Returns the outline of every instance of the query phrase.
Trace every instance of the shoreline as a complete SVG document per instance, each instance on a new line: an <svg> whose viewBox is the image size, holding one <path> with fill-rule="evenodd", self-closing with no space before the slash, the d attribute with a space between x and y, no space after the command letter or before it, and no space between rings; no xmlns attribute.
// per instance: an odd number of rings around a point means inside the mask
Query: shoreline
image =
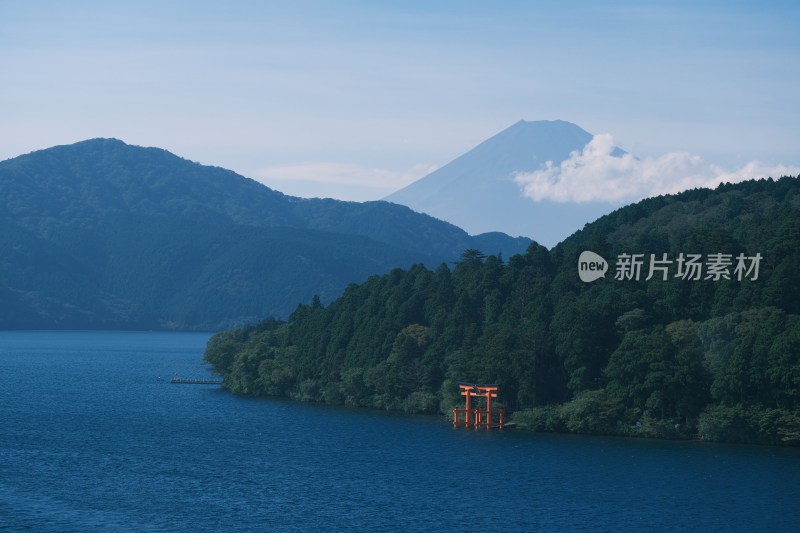
<svg viewBox="0 0 800 533"><path fill-rule="evenodd" d="M471 428L458 427L453 430L464 430L476 432L509 430L535 434L567 435L597 437L608 437L624 439L689 442L783 448L787 449L800 448L800 444L790 444L777 442L773 443L750 440L724 440L704 438L701 433L675 433L671 435L642 432L648 429L639 430L635 432L609 431L579 431L536 429L513 417L527 411L522 410L511 413L503 428ZM435 418L452 425L452 417L447 413L440 412L436 413L383 409L367 406L311 400L306 400L286 395L248 394L233 391L225 386L223 381L220 385L220 389L237 396L258 399L258 398L321 406L340 409L368 411L399 415L423 416L429 418Z"/></svg>

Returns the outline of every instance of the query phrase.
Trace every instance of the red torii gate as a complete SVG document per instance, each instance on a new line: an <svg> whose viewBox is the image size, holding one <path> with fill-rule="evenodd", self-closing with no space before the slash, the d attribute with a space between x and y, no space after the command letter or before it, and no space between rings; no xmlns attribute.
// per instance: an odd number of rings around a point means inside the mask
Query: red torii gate
<svg viewBox="0 0 800 533"><path fill-rule="evenodd" d="M498 398L497 392L499 388L497 385L480 385L464 383L460 383L459 386L461 390L460 394L465 397L465 409L453 409L454 416L453 421L454 427L458 427L459 423L459 415L463 413L465 426L479 428L483 426L488 429L492 427L493 421L492 398ZM486 409L473 408L471 400L473 397L486 398ZM499 413L499 428L502 429L504 421L504 409L499 409L495 412Z"/></svg>

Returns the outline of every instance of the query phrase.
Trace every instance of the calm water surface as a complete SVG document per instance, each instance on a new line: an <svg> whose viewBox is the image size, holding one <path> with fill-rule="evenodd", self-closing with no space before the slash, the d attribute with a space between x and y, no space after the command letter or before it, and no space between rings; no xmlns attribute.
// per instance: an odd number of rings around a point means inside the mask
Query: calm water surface
<svg viewBox="0 0 800 533"><path fill-rule="evenodd" d="M168 384L170 376L207 377L201 358L208 334L101 332L0 332L0 531L422 531L800 531L800 451L794 449L531 434L517 431L490 432L459 429L436 417L409 416L235 396L215 386Z"/></svg>

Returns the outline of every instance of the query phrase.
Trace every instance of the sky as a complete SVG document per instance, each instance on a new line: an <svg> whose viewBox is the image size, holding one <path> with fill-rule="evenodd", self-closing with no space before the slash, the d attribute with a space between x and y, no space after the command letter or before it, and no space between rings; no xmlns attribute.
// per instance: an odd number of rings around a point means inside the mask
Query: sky
<svg viewBox="0 0 800 533"><path fill-rule="evenodd" d="M744 168L796 168L800 163L800 41L797 37L800 4L792 2L500 1L307 1L279 2L232 0L225 2L142 0L136 2L0 0L0 161L42 148L98 137L115 137L130 144L161 147L190 160L231 169L293 196L325 196L358 201L382 198L446 163L519 120L569 120L597 136L598 146L612 141L636 157L626 171L646 172L636 161L665 163L676 156L721 175ZM520 185L532 199L571 170L558 168L522 178ZM545 194L552 198L570 194L554 189Z"/></svg>

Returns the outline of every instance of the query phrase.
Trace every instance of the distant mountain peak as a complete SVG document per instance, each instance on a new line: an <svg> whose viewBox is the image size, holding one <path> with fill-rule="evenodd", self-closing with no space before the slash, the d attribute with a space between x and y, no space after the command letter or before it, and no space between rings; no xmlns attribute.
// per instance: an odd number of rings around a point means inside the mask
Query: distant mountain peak
<svg viewBox="0 0 800 533"><path fill-rule="evenodd" d="M513 127L519 125L527 125L550 126L554 125L557 126L566 126L570 127L579 128L578 126L573 123L559 119L551 120L529 120L521 119L511 126Z"/></svg>
<svg viewBox="0 0 800 533"><path fill-rule="evenodd" d="M520 120L486 140L444 166L385 198L385 200L401 204L464 228L470 235L496 231L529 237L547 246L552 246L587 223L611 210L611 206L599 203L581 204L555 204L551 202L535 202L525 197L514 179L515 174L538 170L549 161L556 165L569 158L572 152L582 150L594 136L573 123L562 120Z"/></svg>

